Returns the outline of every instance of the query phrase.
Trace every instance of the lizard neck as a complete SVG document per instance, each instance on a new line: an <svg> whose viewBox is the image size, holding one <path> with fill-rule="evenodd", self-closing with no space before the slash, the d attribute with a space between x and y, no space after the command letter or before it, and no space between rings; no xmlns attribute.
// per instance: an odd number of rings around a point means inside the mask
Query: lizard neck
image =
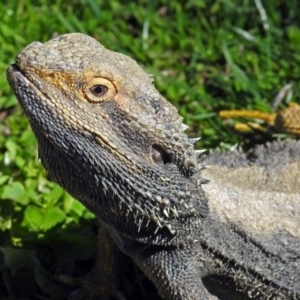
<svg viewBox="0 0 300 300"><path fill-rule="evenodd" d="M207 202L202 188L190 180L182 181L180 185L173 183L174 190L167 188L168 195L155 196L159 201L151 201L155 194L141 192L142 186L147 179L136 177L133 181L137 185L132 185L125 179L133 175L126 173L125 168L99 153L95 153L96 146L92 138L86 138L81 145L82 139L73 131L64 128L60 142L65 140L66 150L56 146L54 141L50 140L31 122L32 127L38 140L39 148L39 156L51 179L58 183L74 197L79 200L107 226L114 229L121 237L150 245L180 245L185 246L194 242L196 233L201 226L208 212ZM158 190L162 189L154 179L152 174L152 179L153 190ZM189 198L180 201L177 197L180 193L184 195L187 190ZM145 203L145 210L138 210L143 203ZM172 206L171 199L176 205ZM165 203L163 199L170 201ZM98 160L99 156L103 161Z"/></svg>

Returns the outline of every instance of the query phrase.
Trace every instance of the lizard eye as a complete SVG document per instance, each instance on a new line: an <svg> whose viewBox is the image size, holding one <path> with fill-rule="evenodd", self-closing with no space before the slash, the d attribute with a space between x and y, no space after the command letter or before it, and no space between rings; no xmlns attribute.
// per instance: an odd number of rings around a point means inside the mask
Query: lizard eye
<svg viewBox="0 0 300 300"><path fill-rule="evenodd" d="M85 97L89 102L96 103L102 102L106 100L113 100L113 99L116 94L116 89L112 82L105 78L98 77L91 79L83 88L83 93Z"/></svg>
<svg viewBox="0 0 300 300"><path fill-rule="evenodd" d="M100 97L104 95L107 91L107 87L103 85L96 85L92 87L91 88L90 90L92 94L96 97Z"/></svg>

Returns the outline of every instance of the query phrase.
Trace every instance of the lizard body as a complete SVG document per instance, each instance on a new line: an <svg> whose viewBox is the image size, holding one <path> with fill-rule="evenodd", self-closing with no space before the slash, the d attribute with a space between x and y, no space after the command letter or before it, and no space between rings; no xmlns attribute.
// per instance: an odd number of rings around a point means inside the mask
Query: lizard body
<svg viewBox="0 0 300 300"><path fill-rule="evenodd" d="M124 55L107 50L95 40L82 34L66 34L58 37L44 44L35 42L26 47L18 56L15 64L8 68L8 79L30 123L38 141L40 158L49 175L97 216L117 245L124 253L130 256L154 283L164 299L189 299L206 300L215 295L222 299L241 299L300 299L300 254L299 250L300 236L299 229L300 212L299 141L276 142L266 148L258 148L250 155L237 152L199 157L202 152L194 149L194 140L188 138L184 132L186 128L176 110L154 87L152 78L141 69L135 61ZM205 170L205 164L211 165L210 169Z"/></svg>

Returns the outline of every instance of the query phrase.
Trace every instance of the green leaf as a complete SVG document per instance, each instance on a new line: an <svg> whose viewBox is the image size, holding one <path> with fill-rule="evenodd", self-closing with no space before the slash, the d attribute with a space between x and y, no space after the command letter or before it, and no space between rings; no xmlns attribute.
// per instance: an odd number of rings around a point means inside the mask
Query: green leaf
<svg viewBox="0 0 300 300"><path fill-rule="evenodd" d="M9 96L11 97L0 97L0 106L5 109L10 108L16 105L17 103L17 101L15 97L13 96Z"/></svg>
<svg viewBox="0 0 300 300"><path fill-rule="evenodd" d="M49 207L45 209L43 209L33 205L29 205L25 210L24 217L24 219L22 223L23 226L27 227L27 223L29 225L31 230L38 231L47 231L58 224L59 223L63 222L65 219L65 214L60 208L56 207Z"/></svg>
<svg viewBox="0 0 300 300"><path fill-rule="evenodd" d="M26 207L24 214L24 221L26 221L22 224L26 224L27 223L36 230L40 229L41 224L43 219L43 213L42 209L38 207L33 205L28 205L30 206Z"/></svg>
<svg viewBox="0 0 300 300"><path fill-rule="evenodd" d="M8 182L9 176L7 175L2 175L4 176L0 176L0 185L4 184L7 180Z"/></svg>
<svg viewBox="0 0 300 300"><path fill-rule="evenodd" d="M294 26L290 26L287 31L289 39L291 45L295 50L299 50L300 48L300 29L298 27Z"/></svg>
<svg viewBox="0 0 300 300"><path fill-rule="evenodd" d="M12 185L7 185L5 186L1 195L1 198L4 199L8 199L13 200L19 203L24 205L28 204L28 198L25 192L25 190L23 184L20 182L16 181L11 184Z"/></svg>
<svg viewBox="0 0 300 300"><path fill-rule="evenodd" d="M50 207L45 211L41 224L41 229L46 231L53 227L59 223L63 222L65 218L65 214L62 210L57 207Z"/></svg>
<svg viewBox="0 0 300 300"><path fill-rule="evenodd" d="M15 159L18 147L18 146L14 141L10 140L8 140L5 145L7 149L9 154L9 158L10 160L14 160Z"/></svg>
<svg viewBox="0 0 300 300"><path fill-rule="evenodd" d="M45 199L48 203L53 204L57 202L61 197L64 193L64 191L60 186L56 185L55 185L53 189L47 194L45 195Z"/></svg>
<svg viewBox="0 0 300 300"><path fill-rule="evenodd" d="M78 201L74 201L72 204L71 212L77 214L78 216L82 216L83 214L86 210L86 208Z"/></svg>
<svg viewBox="0 0 300 300"><path fill-rule="evenodd" d="M69 213L72 208L74 201L76 201L73 197L66 193L65 194L63 198L63 207L65 212L68 213Z"/></svg>

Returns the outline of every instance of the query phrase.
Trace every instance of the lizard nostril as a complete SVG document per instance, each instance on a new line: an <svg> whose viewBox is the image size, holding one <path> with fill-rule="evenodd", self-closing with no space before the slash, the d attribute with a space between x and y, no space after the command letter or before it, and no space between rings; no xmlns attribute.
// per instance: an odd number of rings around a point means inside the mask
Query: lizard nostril
<svg viewBox="0 0 300 300"><path fill-rule="evenodd" d="M163 163L164 164L170 163L171 162L171 158L169 154L160 146L156 144L153 144L151 148L151 157L154 163L159 164Z"/></svg>

